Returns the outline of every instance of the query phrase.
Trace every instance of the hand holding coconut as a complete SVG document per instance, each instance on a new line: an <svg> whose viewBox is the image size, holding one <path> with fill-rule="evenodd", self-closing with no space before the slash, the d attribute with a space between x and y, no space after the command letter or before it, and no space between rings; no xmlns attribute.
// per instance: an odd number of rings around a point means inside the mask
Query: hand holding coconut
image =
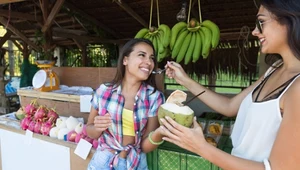
<svg viewBox="0 0 300 170"><path fill-rule="evenodd" d="M186 93L180 90L175 90L177 91L172 92L164 104L161 105L158 111L158 115L159 121L161 125L160 130L161 134L165 136L163 139L173 143L185 149L189 150L193 152L196 148L200 147L196 145L198 145L206 142L204 137L202 128L198 124L194 116L194 112L189 106L181 104L186 101L187 97ZM204 91L198 94L201 95ZM199 140L202 141L203 142L199 142Z"/></svg>
<svg viewBox="0 0 300 170"><path fill-rule="evenodd" d="M198 149L210 145L206 141L203 133L203 129L200 127L195 118L191 120L193 120L192 128L189 128L182 125L178 123L171 118L167 116L165 118L161 118L160 121L161 121L163 126L159 127L162 129L162 134L166 137L163 137L163 140L173 143L183 148L192 152L194 152L203 149Z"/></svg>
<svg viewBox="0 0 300 170"><path fill-rule="evenodd" d="M177 91L172 92L166 101L167 102L163 104L159 107L158 114L158 119L164 118L167 116L171 118L177 122L178 123L186 127L190 127L192 124L193 119L194 115L194 111L188 106L182 104L185 100L186 102L187 95L186 93L180 90L175 90Z"/></svg>

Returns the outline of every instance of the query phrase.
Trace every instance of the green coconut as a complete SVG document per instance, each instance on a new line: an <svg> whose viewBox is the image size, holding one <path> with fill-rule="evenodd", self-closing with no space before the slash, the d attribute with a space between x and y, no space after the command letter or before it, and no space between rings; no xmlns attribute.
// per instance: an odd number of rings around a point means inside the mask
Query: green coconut
<svg viewBox="0 0 300 170"><path fill-rule="evenodd" d="M15 114L16 119L20 120L24 119L26 114L25 113L22 107L21 106Z"/></svg>
<svg viewBox="0 0 300 170"><path fill-rule="evenodd" d="M167 116L171 118L178 123L186 127L191 127L191 126L193 122L194 112L189 106L183 106L179 104L173 103L163 103L159 108L158 113L159 123L162 124L160 120L160 118L165 118L165 116Z"/></svg>

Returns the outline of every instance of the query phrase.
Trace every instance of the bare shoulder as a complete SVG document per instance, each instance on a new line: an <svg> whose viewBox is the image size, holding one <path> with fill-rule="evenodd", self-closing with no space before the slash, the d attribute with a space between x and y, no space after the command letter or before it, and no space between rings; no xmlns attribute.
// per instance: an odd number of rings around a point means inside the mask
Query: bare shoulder
<svg viewBox="0 0 300 170"><path fill-rule="evenodd" d="M282 121L271 153L270 160L272 165L272 169L299 169L300 151L299 153L300 146L299 144L300 140L300 132L299 134L300 126L300 105L299 100L300 102L300 78L298 77L291 85L287 90L282 99L283 107L283 112Z"/></svg>
<svg viewBox="0 0 300 170"><path fill-rule="evenodd" d="M285 97L285 99L289 100L294 99L298 99L296 98L300 99L300 76L298 77L297 77L293 83L291 85L287 91Z"/></svg>
<svg viewBox="0 0 300 170"><path fill-rule="evenodd" d="M285 93L282 98L283 99L282 102L285 111L287 110L292 111L292 109L296 109L300 111L300 103L299 105L300 97L300 77L299 77L295 79L295 80L290 86Z"/></svg>

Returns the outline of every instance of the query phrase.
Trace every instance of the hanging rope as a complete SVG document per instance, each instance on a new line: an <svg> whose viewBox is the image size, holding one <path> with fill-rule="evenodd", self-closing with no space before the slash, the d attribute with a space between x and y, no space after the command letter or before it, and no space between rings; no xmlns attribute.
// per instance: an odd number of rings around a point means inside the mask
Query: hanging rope
<svg viewBox="0 0 300 170"><path fill-rule="evenodd" d="M198 4L199 16L199 22L202 23L202 17L201 13L200 0L198 0Z"/></svg>
<svg viewBox="0 0 300 170"><path fill-rule="evenodd" d="M157 19L158 25L157 25L159 28L160 22L159 11L159 7L158 0L156 0L157 12Z"/></svg>
<svg viewBox="0 0 300 170"><path fill-rule="evenodd" d="M153 0L151 0L150 14L149 25L149 30L151 27L152 23L152 19L153 5Z"/></svg>
<svg viewBox="0 0 300 170"><path fill-rule="evenodd" d="M240 63L244 68L248 68L247 65L243 63L242 58L245 60L248 65L252 66L256 66L256 64L255 63L251 63L247 58L247 54L246 56L245 51L248 51L249 49L250 44L249 40L249 36L251 32L249 27L247 26L243 26L240 31L240 34L238 38L237 43L239 51L238 54L238 58ZM242 40L242 44L238 43Z"/></svg>
<svg viewBox="0 0 300 170"><path fill-rule="evenodd" d="M189 23L190 19L190 14L191 10L192 0L190 0L189 5L189 9L188 14L187 25Z"/></svg>

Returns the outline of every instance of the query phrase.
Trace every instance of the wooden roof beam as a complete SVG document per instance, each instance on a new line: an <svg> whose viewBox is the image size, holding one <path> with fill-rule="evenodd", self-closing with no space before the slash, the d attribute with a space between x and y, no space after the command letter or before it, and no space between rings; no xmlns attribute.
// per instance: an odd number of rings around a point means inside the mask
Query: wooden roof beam
<svg viewBox="0 0 300 170"><path fill-rule="evenodd" d="M8 30L4 36L0 39L0 47L2 47L5 42L11 37L12 33L12 32Z"/></svg>
<svg viewBox="0 0 300 170"><path fill-rule="evenodd" d="M79 40L79 41L87 43L107 43L118 44L121 42L118 40L106 39L98 37L85 36L72 34L71 33L61 32L60 32L53 30L53 35L58 37L62 37L66 38Z"/></svg>
<svg viewBox="0 0 300 170"><path fill-rule="evenodd" d="M101 28L105 31L112 35L115 38L120 38L121 36L120 34L109 28L104 24L100 22L92 16L86 13L82 10L76 7L72 4L66 1L64 4L66 7L73 11L77 12L83 17L88 20L92 22L97 26Z"/></svg>
<svg viewBox="0 0 300 170"><path fill-rule="evenodd" d="M60 32L64 32L77 35L85 35L88 33L86 32L81 30L67 29L54 27L53 30L54 31Z"/></svg>
<svg viewBox="0 0 300 170"><path fill-rule="evenodd" d="M1 0L0 3L1 4L13 3L17 2L26 1L24 0Z"/></svg>
<svg viewBox="0 0 300 170"><path fill-rule="evenodd" d="M37 51L39 51L40 48L32 42L23 34L16 28L10 24L9 25L8 20L3 17L0 17L0 23L3 25L7 25L7 28L16 35L20 37L23 41L29 45L34 49ZM6 24L8 23L8 25Z"/></svg>
<svg viewBox="0 0 300 170"><path fill-rule="evenodd" d="M43 27L42 28L42 32L46 32L51 26L56 15L60 10L65 0L57 0L50 13L45 22Z"/></svg>
<svg viewBox="0 0 300 170"><path fill-rule="evenodd" d="M135 10L131 10L133 9L129 7L126 3L122 1L123 2L119 1L113 1L116 3L122 8L129 14L134 18L142 25L146 28L148 28L148 25L146 21L135 12L133 11Z"/></svg>
<svg viewBox="0 0 300 170"><path fill-rule="evenodd" d="M17 48L21 51L23 51L23 49L19 43L15 40L12 40L12 41Z"/></svg>
<svg viewBox="0 0 300 170"><path fill-rule="evenodd" d="M74 20L72 18L69 18L65 19L59 19L61 20L57 19L56 18L56 22L60 23L58 24L70 23L74 23Z"/></svg>
<svg viewBox="0 0 300 170"><path fill-rule="evenodd" d="M28 13L17 12L6 10L0 9L0 16L3 16L9 18L7 17L22 19L32 21L41 21L41 17L28 14Z"/></svg>
<svg viewBox="0 0 300 170"><path fill-rule="evenodd" d="M86 42L81 43L83 42L76 40L78 39L73 39L73 40L77 46L82 52L84 48L84 43Z"/></svg>

